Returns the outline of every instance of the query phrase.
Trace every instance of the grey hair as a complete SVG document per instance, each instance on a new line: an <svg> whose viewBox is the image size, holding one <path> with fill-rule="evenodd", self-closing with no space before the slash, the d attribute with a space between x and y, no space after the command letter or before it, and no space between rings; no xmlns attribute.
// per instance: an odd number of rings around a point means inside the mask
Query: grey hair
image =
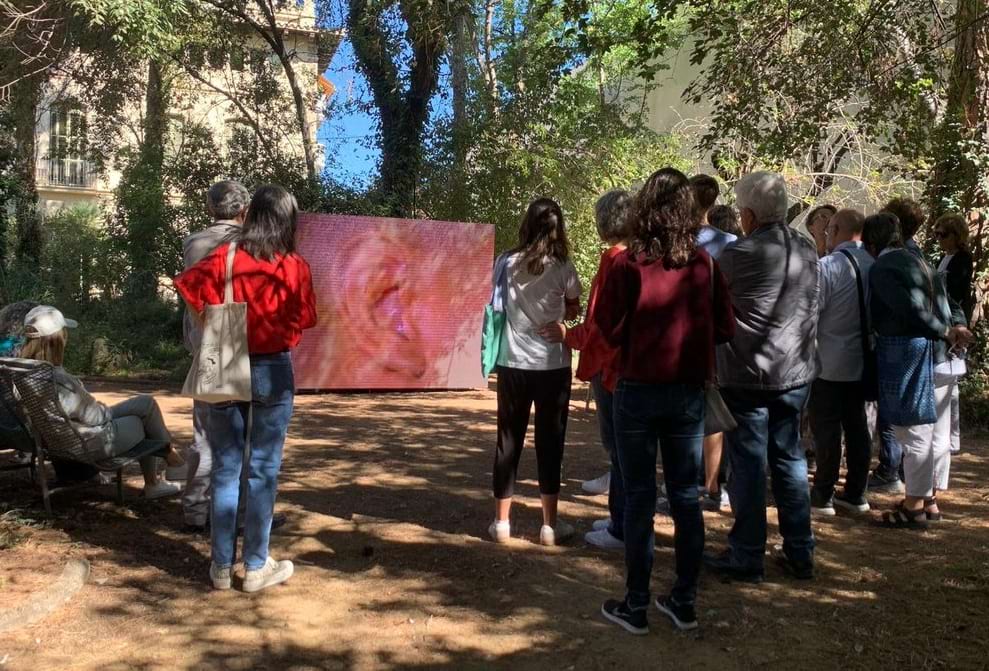
<svg viewBox="0 0 989 671"><path fill-rule="evenodd" d="M747 209L753 212L757 224L785 223L788 211L788 199L785 180L779 173L761 171L748 174L739 179L734 188L736 196L736 205L740 211Z"/></svg>
<svg viewBox="0 0 989 671"><path fill-rule="evenodd" d="M251 196L245 186L238 181L225 180L216 183L209 190L207 196L207 206L211 216L218 220L229 220L234 219L242 213L249 205Z"/></svg>
<svg viewBox="0 0 989 671"><path fill-rule="evenodd" d="M629 236L630 232L627 220L629 207L631 203L631 195L628 191L615 189L608 192L599 198L595 204L595 219L598 232L602 240L609 242L626 240Z"/></svg>
<svg viewBox="0 0 989 671"><path fill-rule="evenodd" d="M902 241L900 223L898 217L890 212L882 211L865 218L862 231L862 242L867 248L872 247L877 254L888 248L895 248L902 247Z"/></svg>

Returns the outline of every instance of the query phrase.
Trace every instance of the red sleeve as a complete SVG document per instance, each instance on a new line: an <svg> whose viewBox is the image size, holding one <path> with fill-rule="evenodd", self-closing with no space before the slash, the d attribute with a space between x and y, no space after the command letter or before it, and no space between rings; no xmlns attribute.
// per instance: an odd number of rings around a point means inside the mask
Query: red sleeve
<svg viewBox="0 0 989 671"><path fill-rule="evenodd" d="M570 349L581 350L585 348L598 327L594 322L593 317L601 284L607 271L611 267L614 256L609 248L602 253L597 272L591 284L589 298L584 320L581 324L567 330L565 337L565 343Z"/></svg>
<svg viewBox="0 0 989 671"><path fill-rule="evenodd" d="M601 278L594 310L591 316L608 344L615 348L622 347L625 323L638 296L637 277L626 253L616 257L605 276Z"/></svg>
<svg viewBox="0 0 989 671"><path fill-rule="evenodd" d="M714 303L712 307L714 311L713 317L714 321L714 343L719 344L729 342L735 334L736 323L727 282L719 267L718 262L714 261L713 265L714 273Z"/></svg>
<svg viewBox="0 0 989 671"><path fill-rule="evenodd" d="M309 264L302 258L298 256L299 268L299 293L298 310L296 318L296 326L300 331L314 327L317 322L315 295L312 284L311 270Z"/></svg>
<svg viewBox="0 0 989 671"><path fill-rule="evenodd" d="M222 293L225 274L226 253L229 245L222 245L216 249L193 266L174 278L173 283L185 302L197 313L202 313L206 305L223 303Z"/></svg>

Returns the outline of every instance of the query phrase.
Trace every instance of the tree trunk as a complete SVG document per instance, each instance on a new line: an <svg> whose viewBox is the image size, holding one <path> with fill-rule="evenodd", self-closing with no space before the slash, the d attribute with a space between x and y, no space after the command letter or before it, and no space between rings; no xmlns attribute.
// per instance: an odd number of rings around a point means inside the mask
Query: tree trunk
<svg viewBox="0 0 989 671"><path fill-rule="evenodd" d="M989 9L989 0L958 0L955 21L957 33L945 114L942 123L936 131L935 164L927 190L930 213L929 224L944 212L961 210L975 226L971 243L976 278L982 278L974 283L976 306L973 322L981 317L988 287L984 278L989 262L984 236L989 214L989 164L986 159L989 154L989 21L985 18Z"/></svg>
<svg viewBox="0 0 989 671"><path fill-rule="evenodd" d="M452 133L453 157L453 182L450 203L450 216L456 220L462 220L468 217L466 197L466 163L470 134L470 130L467 115L467 92L468 84L467 55L470 48L468 36L469 13L463 10L456 19L454 26L454 35L450 51L452 90L453 124Z"/></svg>
<svg viewBox="0 0 989 671"><path fill-rule="evenodd" d="M161 63L153 60L148 63L143 126L143 135L137 159L125 189L131 192L123 194L121 200L127 210L127 228L131 277L128 294L139 300L152 302L157 295L161 241L166 232L167 225L165 188L163 182L164 143L167 125L167 96Z"/></svg>
<svg viewBox="0 0 989 671"><path fill-rule="evenodd" d="M12 88L12 106L15 122L15 143L17 158L18 195L15 205L15 216L17 227L17 238L15 252L16 258L36 266L41 258L43 246L42 220L38 207L37 178L36 171L37 152L36 139L40 85L38 77L28 77L17 82Z"/></svg>
<svg viewBox="0 0 989 671"><path fill-rule="evenodd" d="M348 28L358 65L367 79L380 117L382 150L379 188L391 214L400 217L416 216L417 187L421 172L423 135L429 112L429 102L437 86L439 65L445 46L445 37L450 31L450 22L442 13L432 17L406 16L408 12L419 8L399 4L408 25L425 25L429 27L407 36L411 49L411 61L409 65L408 85L404 86L400 72L407 66L395 62L387 44L387 31L381 15L389 8L366 0L349 0Z"/></svg>

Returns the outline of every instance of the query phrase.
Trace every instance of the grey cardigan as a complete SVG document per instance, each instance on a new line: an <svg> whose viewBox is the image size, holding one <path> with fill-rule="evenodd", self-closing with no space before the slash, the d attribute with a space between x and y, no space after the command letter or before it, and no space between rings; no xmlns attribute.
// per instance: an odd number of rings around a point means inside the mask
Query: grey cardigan
<svg viewBox="0 0 989 671"><path fill-rule="evenodd" d="M185 238L183 245L183 258L184 268L186 271L207 256L220 245L232 240L237 237L241 229L237 223L231 220L216 220L213 225L201 231L192 234ZM192 352L198 349L201 338L201 327L187 309L184 314L183 325L184 343L187 351Z"/></svg>
<svg viewBox="0 0 989 671"><path fill-rule="evenodd" d="M728 283L736 319L736 332L733 340L717 349L718 381L723 387L773 391L790 389L810 383L817 375L816 346L819 266L816 251L811 243L784 224L766 224L724 250L718 261L721 270Z"/></svg>
<svg viewBox="0 0 989 671"><path fill-rule="evenodd" d="M54 378L57 389L60 405L91 451L93 459L97 460L113 456L113 446L115 435L115 429L111 410L104 404L96 400L85 388L80 380L59 366L54 368Z"/></svg>

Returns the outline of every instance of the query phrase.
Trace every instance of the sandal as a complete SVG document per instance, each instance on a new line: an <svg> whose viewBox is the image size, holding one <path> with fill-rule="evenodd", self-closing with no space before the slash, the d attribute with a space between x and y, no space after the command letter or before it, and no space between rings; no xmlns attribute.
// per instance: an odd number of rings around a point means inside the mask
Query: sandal
<svg viewBox="0 0 989 671"><path fill-rule="evenodd" d="M924 504L925 515L928 522L931 523L939 523L943 520L941 511L939 509L936 511L931 511L927 509L937 506L938 504L936 496L929 499L925 499Z"/></svg>
<svg viewBox="0 0 989 671"><path fill-rule="evenodd" d="M893 510L882 512L882 526L889 528L899 528L926 529L928 525L928 521L924 510L912 511L906 509L901 501Z"/></svg>

